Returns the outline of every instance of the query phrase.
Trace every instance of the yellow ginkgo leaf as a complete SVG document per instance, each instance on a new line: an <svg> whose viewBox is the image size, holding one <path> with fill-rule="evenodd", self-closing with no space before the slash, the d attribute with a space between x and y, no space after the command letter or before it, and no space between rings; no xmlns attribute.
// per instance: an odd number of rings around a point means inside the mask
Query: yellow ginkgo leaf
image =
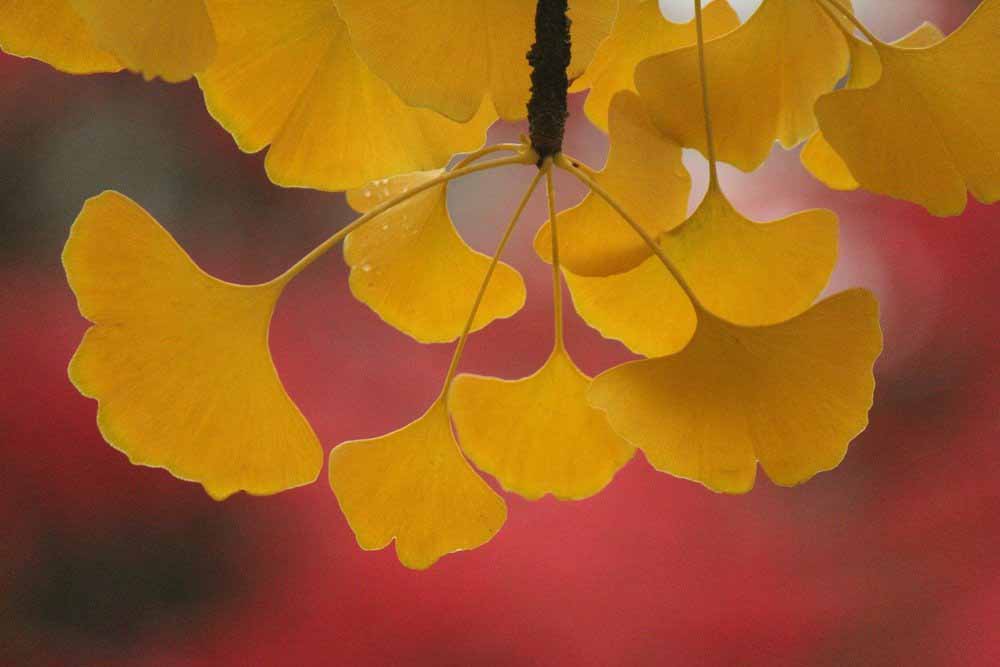
<svg viewBox="0 0 1000 667"><path fill-rule="evenodd" d="M369 183L363 187L347 191L345 194L348 205L355 211L359 213L364 213L389 200L402 195L443 173L442 170L412 172L388 178L383 178Z"/></svg>
<svg viewBox="0 0 1000 667"><path fill-rule="evenodd" d="M418 0L402 3L395 0L336 0L336 4L349 27L354 46L370 67L410 104L434 109L457 121L463 122L473 117L487 98L491 98L500 117L506 120L520 120L526 116L530 69L525 56L534 41L534 21L536 0L470 0L460 1ZM582 73L602 40L610 33L617 9L617 0L569 0L569 15L572 22L572 61L567 74L572 79Z"/></svg>
<svg viewBox="0 0 1000 667"><path fill-rule="evenodd" d="M855 190L859 186L843 159L832 148L821 131L817 131L803 147L800 158L805 168L816 178L832 189L837 190ZM876 83L881 75L882 69L878 54L873 46L850 35L848 41L851 57L851 72L845 88L866 88ZM893 44L905 48L921 48L933 45L942 40L944 36L940 29L930 23L926 22L913 31Z"/></svg>
<svg viewBox="0 0 1000 667"><path fill-rule="evenodd" d="M96 44L116 56L125 66L149 79L160 77L169 82L182 81L203 70L212 62L216 52L215 34L203 0L69 0L71 4L87 24Z"/></svg>
<svg viewBox="0 0 1000 667"><path fill-rule="evenodd" d="M449 342L459 337L477 292L477 285L490 263L490 258L470 248L457 233L447 210L446 185L440 185L419 194L383 214L378 221L352 232L344 241L344 256L351 269L349 282L352 293L391 325L421 342ZM473 330L481 329L497 318L511 317L524 305L526 290L521 274L502 262L497 267L473 324ZM352 195L351 201L381 202L400 190L394 178ZM422 175L405 175L400 182L410 184L431 178L441 172L427 172Z"/></svg>
<svg viewBox="0 0 1000 667"><path fill-rule="evenodd" d="M702 305L720 318L746 326L760 326L785 321L805 311L825 288L836 262L838 243L838 220L831 211L818 209L801 212L773 222L759 223L750 221L733 207L716 183L712 182L700 207L682 225L659 235L657 242ZM637 267L621 273L600 277L585 277L566 272L566 279L577 311L586 322L608 338L619 340L634 352L651 357L673 354L689 341L697 320L692 304L676 280L653 253L646 248L646 259Z"/></svg>
<svg viewBox="0 0 1000 667"><path fill-rule="evenodd" d="M624 90L635 91L634 71L639 62L650 57L692 45L697 40L694 21L683 24L676 24L665 19L661 12L658 0L643 0L628 8L621 9L611 34L600 46L583 76L574 82L570 92L577 92L590 88L584 107L587 117L598 127L607 133L611 103L616 93ZM727 0L716 0L705 7L704 16L705 37L710 40L739 27L739 17Z"/></svg>
<svg viewBox="0 0 1000 667"><path fill-rule="evenodd" d="M1000 0L985 0L956 32L934 46L923 48L903 48L879 42L874 44L882 66L882 75L872 87L839 91L820 97L815 109L826 139L846 163L853 177L867 190L918 203L938 217L961 214L967 204L967 191L985 204L1000 200L1000 126L997 122L996 100L1000 97L1000 72L992 45L1000 29Z"/></svg>
<svg viewBox="0 0 1000 667"><path fill-rule="evenodd" d="M789 322L769 327L745 328L727 324L706 313L699 313L699 327L692 342L676 356L632 362L611 369L595 378L588 396L593 404L606 412L615 430L642 450L654 468L701 483L717 492L742 493L752 488L758 460L771 480L784 487L801 483L820 472L836 467L845 456L849 442L866 427L874 390L873 365L882 348L876 300L867 292L853 289L826 300Z"/></svg>
<svg viewBox="0 0 1000 667"><path fill-rule="evenodd" d="M453 154L479 148L496 116L486 103L467 125L456 123L435 112L406 105L382 80L375 76L353 51L347 31L331 0L265 0L249 3L238 0L208 0L208 7L218 30L219 52L214 64L198 76L210 114L231 133L242 151L255 152L271 145L264 165L275 184L337 191L359 187L377 178L444 166Z"/></svg>
<svg viewBox="0 0 1000 667"><path fill-rule="evenodd" d="M776 139L788 149L810 136L817 127L813 109L816 98L832 89L847 70L849 59L847 45L839 28L814 0L766 0L743 26L705 44L711 117L715 130L717 158L750 172L765 161ZM693 46L650 58L639 64L635 72L635 84L656 126L683 145L707 154L704 112L701 103L701 85L698 48Z"/></svg>
<svg viewBox="0 0 1000 667"><path fill-rule="evenodd" d="M615 96L611 110L611 147L607 164L603 171L594 175L594 180L611 192L627 207L640 225L653 236L681 224L686 213L691 184L690 175L682 164L680 146L660 133L651 123L637 95L626 90ZM576 206L559 214L560 260L567 270L581 276L600 276L623 272L635 267L649 256L649 250L642 240L603 199L591 192ZM551 228L547 222L539 230L534 242L535 251L547 262L551 262Z"/></svg>
<svg viewBox="0 0 1000 667"><path fill-rule="evenodd" d="M71 0L0 0L0 49L13 55L41 60L60 70L75 74L85 74L101 72L117 72L123 67L119 60L96 44L90 30L73 6Z"/></svg>
<svg viewBox="0 0 1000 667"><path fill-rule="evenodd" d="M382 549L395 539L397 555L404 566L416 569L426 569L443 556L456 551L473 549L487 543L505 523L507 512L505 503L475 472L463 457L455 440L444 402L439 399L423 416L405 427L378 438L345 442L332 450L329 462L329 482L361 548L368 550Z"/></svg>
<svg viewBox="0 0 1000 667"><path fill-rule="evenodd" d="M625 272L604 277L585 277L565 272L565 277L575 309L584 321L607 338L620 341L633 352L649 357L663 356L677 352L689 342L697 325L697 317L692 303L676 280L657 257L651 257L637 267Z"/></svg>
<svg viewBox="0 0 1000 667"><path fill-rule="evenodd" d="M800 159L805 169L829 188L840 191L848 191L857 189L859 185L844 161L829 143L822 132L818 130L804 145L800 154Z"/></svg>
<svg viewBox="0 0 1000 667"><path fill-rule="evenodd" d="M459 375L452 386L448 403L463 450L478 468L496 477L505 488L534 501L547 493L562 499L582 499L596 494L608 484L616 473L633 455L635 449L612 431L603 413L590 406L585 397L591 380L576 367L560 344L541 369L529 377L512 381L473 375Z"/></svg>
<svg viewBox="0 0 1000 667"><path fill-rule="evenodd" d="M138 464L165 468L176 476L202 484L210 495L219 500L241 490L254 494L270 494L315 481L322 465L322 452L315 433L284 390L267 348L270 321L284 281L251 286L229 284L205 274L143 209L119 193L107 192L89 200L75 222L63 254L63 264L82 313L92 323L70 364L70 378L82 393L99 401L98 424L106 440Z"/></svg>
<svg viewBox="0 0 1000 667"><path fill-rule="evenodd" d="M735 209L714 182L698 209L683 225L660 236L659 243L681 273L703 306L717 316L734 323L749 326L772 324L789 319L805 311L815 300L826 285L836 263L838 244L838 224L836 215L830 210L816 209L797 213L777 221L760 223L750 221Z"/></svg>

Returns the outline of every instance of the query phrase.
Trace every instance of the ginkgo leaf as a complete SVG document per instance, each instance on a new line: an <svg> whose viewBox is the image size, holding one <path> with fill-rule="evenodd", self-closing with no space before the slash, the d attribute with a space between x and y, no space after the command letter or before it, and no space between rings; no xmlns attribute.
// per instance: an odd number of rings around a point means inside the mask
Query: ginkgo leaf
<svg viewBox="0 0 1000 667"><path fill-rule="evenodd" d="M1000 96L1000 72L993 49L1000 26L1000 0L985 0L956 32L937 44L926 48L903 48L879 42L874 45L882 65L881 77L872 87L839 91L820 97L815 109L826 139L846 163L853 176L865 189L920 204L937 217L961 214L967 204L967 191L985 204L1000 200L1000 126L997 122L996 101Z"/></svg>
<svg viewBox="0 0 1000 667"><path fill-rule="evenodd" d="M712 184L698 209L683 225L660 236L658 241L703 305L715 315L736 324L756 326L781 322L802 313L812 304L826 285L836 263L838 244L838 221L833 211L818 209L800 212L779 220L765 223L752 222L735 209L718 186Z"/></svg>
<svg viewBox="0 0 1000 667"><path fill-rule="evenodd" d="M565 277L575 309L584 321L607 338L620 341L633 352L649 357L665 356L679 351L690 341L697 325L697 317L691 301L671 274L657 257L651 257L637 267L623 273L602 277L582 277L565 271Z"/></svg>
<svg viewBox="0 0 1000 667"><path fill-rule="evenodd" d="M682 164L680 146L660 133L651 123L637 95L627 90L616 95L611 108L611 146L607 166L592 178L615 196L645 230L654 236L683 222L687 209L691 183L690 175ZM642 240L600 196L589 192L580 204L559 214L560 260L567 270L582 276L600 276L623 272L635 267L649 256L649 250ZM535 251L547 262L551 262L551 228L548 222L539 229L534 242Z"/></svg>
<svg viewBox="0 0 1000 667"><path fill-rule="evenodd" d="M235 0L208 0L210 13L218 28L219 52L214 64L198 77L210 114L232 134L240 149L252 153L271 145L265 164L269 176L276 184L336 191L359 187L380 177L443 167L453 154L473 150L483 144L487 129L497 118L487 104L466 124L456 123L435 112L406 105L382 80L375 76L353 51L346 28L331 0L262 0L252 3Z"/></svg>
<svg viewBox="0 0 1000 667"><path fill-rule="evenodd" d="M491 98L500 117L507 121L525 118L529 91L530 69L525 55L534 41L534 21L536 0L468 0L461 2L430 0L417 0L401 3L396 0L336 0L336 4L349 28L354 47L369 66L411 105L434 109L457 121L463 122L471 119L487 98ZM617 0L569 0L569 15L572 22L572 61L567 74L572 79L582 73L602 40L610 33L617 9Z"/></svg>
<svg viewBox="0 0 1000 667"><path fill-rule="evenodd" d="M764 0L758 10L739 28L705 44L711 117L716 131L715 142L718 159L750 172L765 161L776 139L788 149L810 136L817 127L813 109L817 97L832 90L847 70L849 59L846 42L839 28L813 0ZM660 130L680 143L707 154L704 112L700 103L701 89L698 49L695 45L651 58L639 64L634 74L637 88L653 120Z"/></svg>
<svg viewBox="0 0 1000 667"><path fill-rule="evenodd" d="M412 172L388 178L383 178L372 182L363 187L350 190L345 193L347 203L355 211L359 213L366 213L381 204L389 200L402 195L441 174L441 170Z"/></svg>
<svg viewBox="0 0 1000 667"><path fill-rule="evenodd" d="M284 390L269 353L268 338L270 320L284 284L280 281L254 286L233 285L204 274L154 219L131 200L112 191L89 199L73 226L62 260L81 313L95 325L89 329L70 363L70 378L82 394L99 400L98 425L106 440L136 464L166 468L175 476L202 484L210 495L219 500L241 490L254 494L270 494L315 481L322 465L322 450L310 426Z"/></svg>
<svg viewBox="0 0 1000 667"><path fill-rule="evenodd" d="M476 296L478 283L490 264L490 258L470 248L457 233L447 210L446 185L439 185L417 195L381 215L378 220L349 234L344 243L344 257L351 269L349 284L353 294L392 326L422 342L448 342L459 337ZM473 322L473 331L483 328L495 319L513 316L523 305L527 296L524 282L518 272L504 263L499 263ZM366 190L373 204L384 200L400 189L391 179ZM422 180L417 174L399 177L409 184ZM368 201L363 192L352 195L351 202ZM441 172L427 172L422 178L430 179Z"/></svg>
<svg viewBox="0 0 1000 667"><path fill-rule="evenodd" d="M703 306L717 316L739 325L758 326L785 321L805 311L824 289L835 266L838 246L838 222L832 211L818 209L800 212L776 221L760 223L750 221L733 207L717 184L712 183L696 212L680 226L659 235L657 242ZM586 277L567 272L566 277L575 308L582 318L606 337L620 341L636 353L651 357L672 354L688 343L697 321L691 302L658 257L647 249L645 262L627 272L601 277Z"/></svg>
<svg viewBox="0 0 1000 667"><path fill-rule="evenodd" d="M58 69L72 74L86 74L102 72L117 72L123 67L119 60L96 44L90 30L73 6L71 0L0 0L0 49L12 55L32 58L45 62Z"/></svg>
<svg viewBox="0 0 1000 667"><path fill-rule="evenodd" d="M764 328L746 328L727 324L703 312L699 314L699 327L692 342L678 355L627 363L604 372L594 380L588 398L606 413L616 431L643 451L653 468L702 483L717 492L744 493L753 487L758 460L772 481L784 487L801 483L820 472L836 467L844 458L849 442L866 427L874 391L873 365L882 348L876 300L864 290L850 290L826 300L789 322Z"/></svg>
<svg viewBox="0 0 1000 667"><path fill-rule="evenodd" d="M541 369L529 377L512 381L473 375L460 375L455 379L448 402L462 449L478 468L496 477L504 488L533 500L548 494L564 499L582 499L596 494L610 482L616 472L633 456L634 448L613 432L604 415L587 403L586 393L591 381L575 365L560 344Z"/></svg>
<svg viewBox="0 0 1000 667"><path fill-rule="evenodd" d="M839 190L855 190L859 186L843 159L836 153L821 131L817 131L803 147L801 154L802 165L816 178L832 189ZM882 69L878 54L873 46L850 35L848 41L851 57L851 69L846 88L866 88L876 83L881 76ZM944 36L940 29L930 23L926 22L893 44L905 48L920 48L930 46L942 40Z"/></svg>
<svg viewBox="0 0 1000 667"><path fill-rule="evenodd" d="M345 442L332 450L329 462L330 484L361 548L368 550L382 549L395 539L397 555L402 564L412 569L426 569L443 556L456 551L473 549L486 543L499 531L507 517L506 503L475 472L463 457L455 440L444 402L439 400L419 419L400 429L378 438Z"/></svg>
<svg viewBox="0 0 1000 667"><path fill-rule="evenodd" d="M149 79L160 77L169 82L183 81L206 68L215 57L216 45L214 30L203 0L70 0L70 3L86 23L96 44L116 56L125 66Z"/></svg>
<svg viewBox="0 0 1000 667"><path fill-rule="evenodd" d="M800 159L805 169L818 180L831 189L841 191L848 191L857 189L859 185L844 161L829 143L822 132L818 131L805 143L800 154Z"/></svg>
<svg viewBox="0 0 1000 667"><path fill-rule="evenodd" d="M578 92L590 88L584 107L585 113L592 123L607 133L611 103L616 93L624 90L635 91L634 71L639 62L650 57L692 45L696 40L695 21L679 24L666 20L660 9L659 0L642 0L627 8L621 8L611 34L600 46L585 73L572 84L571 92ZM716 0L705 7L704 16L705 38L712 39L739 27L739 17L727 0Z"/></svg>

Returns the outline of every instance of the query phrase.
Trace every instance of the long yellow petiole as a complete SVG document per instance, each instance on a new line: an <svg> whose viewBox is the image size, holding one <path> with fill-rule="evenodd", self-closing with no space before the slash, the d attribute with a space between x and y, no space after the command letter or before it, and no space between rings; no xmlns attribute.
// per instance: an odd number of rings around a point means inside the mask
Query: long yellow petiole
<svg viewBox="0 0 1000 667"><path fill-rule="evenodd" d="M422 183L399 195L376 206L335 233L311 251L294 265L270 282L286 284L341 241L349 234L379 216L422 192L470 174L506 166L520 164L532 164L536 159L531 151L525 150L517 155L454 169L426 182Z"/></svg>
<svg viewBox="0 0 1000 667"><path fill-rule="evenodd" d="M824 2L838 12L858 29L872 45L883 44L882 40L880 40L850 11L838 0L819 0L821 3Z"/></svg>
<svg viewBox="0 0 1000 667"><path fill-rule="evenodd" d="M513 232L540 180L550 167L546 167L536 173L516 209L500 241L482 282L461 335L459 339L443 384L440 399L446 401L451 384L457 372L458 367L477 314L502 253L511 237Z"/></svg>
<svg viewBox="0 0 1000 667"><path fill-rule="evenodd" d="M554 350L560 350L564 349L564 332L562 276L560 262L555 195L552 173L551 160L547 160L544 166L549 220L551 229L553 284L554 336Z"/></svg>
<svg viewBox="0 0 1000 667"><path fill-rule="evenodd" d="M605 189L578 167L579 161L573 161L561 154L554 157L555 165L571 174L583 183L595 194L602 198L642 239L668 270L694 303L701 306L693 290L686 281L681 273L655 240Z"/></svg>
<svg viewBox="0 0 1000 667"><path fill-rule="evenodd" d="M707 78L707 71L703 22L702 0L695 0L695 16L700 77L700 81L706 137L707 158L709 163L709 188L719 188L717 161L709 99L709 88Z"/></svg>
<svg viewBox="0 0 1000 667"><path fill-rule="evenodd" d="M489 155L501 152L520 152L526 150L529 146L523 143L502 143L489 146L469 154L464 157L455 165L453 169L461 169L478 160Z"/></svg>
<svg viewBox="0 0 1000 667"><path fill-rule="evenodd" d="M854 33L849 27L845 25L843 21L836 16L835 11L822 0L813 0L818 7L834 24L840 32L844 35L845 39L857 39Z"/></svg>

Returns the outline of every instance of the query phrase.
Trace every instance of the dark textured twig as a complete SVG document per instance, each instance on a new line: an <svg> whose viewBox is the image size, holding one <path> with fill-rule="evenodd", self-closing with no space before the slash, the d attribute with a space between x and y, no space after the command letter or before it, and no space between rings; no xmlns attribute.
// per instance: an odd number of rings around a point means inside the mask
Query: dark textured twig
<svg viewBox="0 0 1000 667"><path fill-rule="evenodd" d="M569 82L567 72L571 58L570 21L568 17L568 0L538 0L536 9L535 26L536 40L527 55L531 69L531 97L527 107L532 146L539 156L539 167L546 158L561 152L566 121L569 115L567 101Z"/></svg>

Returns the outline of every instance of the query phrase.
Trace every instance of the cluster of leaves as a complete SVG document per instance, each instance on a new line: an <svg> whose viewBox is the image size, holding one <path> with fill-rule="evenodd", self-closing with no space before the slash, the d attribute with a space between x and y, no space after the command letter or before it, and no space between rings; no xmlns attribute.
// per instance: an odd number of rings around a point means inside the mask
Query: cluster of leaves
<svg viewBox="0 0 1000 667"><path fill-rule="evenodd" d="M362 548L380 549L394 540L402 563L425 568L447 553L485 544L504 524L507 508L465 458L518 495L575 499L594 495L640 449L655 468L729 494L752 488L758 462L777 484L796 485L841 462L851 439L865 428L874 388L872 366L882 347L876 303L870 293L853 289L815 304L837 260L837 218L830 211L809 210L766 224L752 223L729 203L716 176L717 159L751 172L763 163L776 140L788 149L801 144L805 168L833 188L869 190L913 201L941 216L961 213L969 191L986 203L1000 198L1000 131L994 121L1000 74L990 50L1000 32L1000 0L986 0L960 29L947 38L927 24L897 43L880 42L854 16L847 0L766 0L743 25L725 0L696 4L696 21L678 25L663 19L656 0L571 0L573 91L587 91L585 115L610 136L611 153L600 172L563 153L543 162L491 259L474 251L457 234L445 203L448 183L469 173L519 164L533 169L538 157L527 143L477 149L495 120L523 120L530 91L526 53L534 38L535 0L400 3L389 0L0 0L0 46L9 53L38 58L70 73L133 71L174 82L196 76L208 110L245 152L267 149L266 170L276 184L345 192L360 216L270 283L248 286L225 283L201 271L160 225L131 200L110 191L88 200L74 225L62 259L83 315L93 322L69 367L79 391L98 400L102 435L135 463L163 467L221 499L239 491L266 495L315 481L323 464L319 440L282 386L268 350L269 323L283 288L315 259L343 240L352 293L391 325L424 343L459 341L439 397L415 422L382 437L340 444L329 456L329 481ZM551 216L535 237L536 250L553 268L556 334L550 359L533 376L512 381L456 373L469 334L521 309L525 282L499 258L533 191L545 179ZM588 378L571 361L562 342L562 281L585 322L644 358ZM700 150L712 167L708 192L694 214L685 219L691 180L680 159L683 147ZM583 203L557 214L551 176L558 167L591 188ZM443 170L453 154L475 151L450 171ZM501 151L513 156L479 161Z"/></svg>

